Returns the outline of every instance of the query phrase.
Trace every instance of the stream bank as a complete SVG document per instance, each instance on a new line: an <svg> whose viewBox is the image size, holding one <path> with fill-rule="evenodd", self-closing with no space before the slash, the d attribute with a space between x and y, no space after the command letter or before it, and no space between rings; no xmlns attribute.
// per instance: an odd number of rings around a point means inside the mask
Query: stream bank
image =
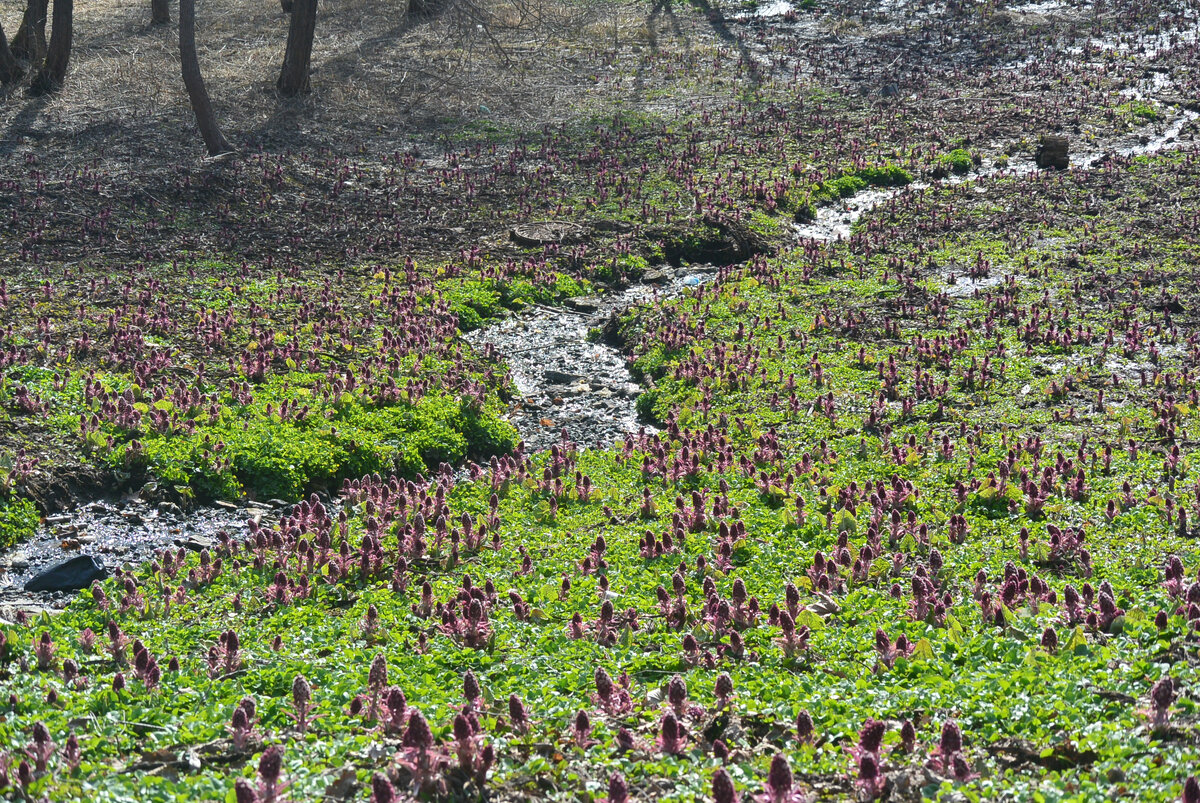
<svg viewBox="0 0 1200 803"><path fill-rule="evenodd" d="M527 453L547 448L566 436L584 448L602 448L645 425L638 420L636 400L642 389L629 373L626 357L618 348L589 339L589 330L603 325L610 317L636 305L657 304L710 280L718 269L712 265L687 265L676 268L666 266L647 275L649 281L600 296L573 300L569 309L537 306L464 336L475 349L494 353L506 361L517 396L509 409L509 419L521 434ZM221 504L186 510L137 495L82 503L69 513L47 517L32 538L0 555L0 619L11 619L14 611L63 607L74 591L25 592L24 584L44 570L79 555L90 555L109 572L123 565L135 566L151 560L157 550L175 546L198 550L213 545L224 534L232 538L245 537L251 520L269 523L287 508L286 502ZM917 183L894 189L868 189L838 203L818 208L815 220L794 227L795 238L826 241L851 237L854 224L864 215L908 193L928 188L991 178L1030 176L1038 170L1032 159L1023 156L947 178L933 184ZM1073 169L1095 169L1108 157L1128 158L1158 153L1195 137L1187 128L1200 118L1200 113L1183 109L1160 125L1156 133L1091 144L1072 153ZM948 295L964 295L997 283L998 279L977 282L947 277Z"/></svg>

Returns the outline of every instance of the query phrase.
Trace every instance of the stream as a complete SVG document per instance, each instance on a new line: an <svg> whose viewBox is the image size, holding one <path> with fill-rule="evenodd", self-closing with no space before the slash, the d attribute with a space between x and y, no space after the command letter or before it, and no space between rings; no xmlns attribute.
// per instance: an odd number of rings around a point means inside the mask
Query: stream
<svg viewBox="0 0 1200 803"><path fill-rule="evenodd" d="M566 436L584 448L604 447L640 428L635 401L641 390L628 371L625 355L615 348L588 339L589 328L600 326L613 314L641 304L655 304L711 280L718 268L692 265L673 270L668 266L647 276L652 281L596 297L574 300L570 309L537 306L464 336L473 347L506 360L518 397L511 405L508 417L521 434L527 453L547 448ZM32 538L0 555L0 621L11 620L15 612L62 608L76 591L25 592L25 583L44 570L74 556L90 555L108 571L123 565L134 566L152 559L156 551L170 546L199 550L215 544L222 531L235 539L244 536L251 520L272 523L285 511L285 502L221 504L184 511L169 503L153 504L138 494L81 503L69 514L47 517ZM849 238L853 226L862 216L902 194L934 186L995 177L1024 177L1039 170L1031 158L1014 158L1002 167L991 166L929 184L917 183L895 189L868 189L838 203L819 208L815 220L795 227L795 238L827 241ZM1117 140L1070 155L1074 169L1095 167L1107 153L1127 157L1157 153L1176 144L1185 127L1200 118L1197 112L1183 111L1164 124L1157 135ZM987 286L960 278L950 294L961 295Z"/></svg>

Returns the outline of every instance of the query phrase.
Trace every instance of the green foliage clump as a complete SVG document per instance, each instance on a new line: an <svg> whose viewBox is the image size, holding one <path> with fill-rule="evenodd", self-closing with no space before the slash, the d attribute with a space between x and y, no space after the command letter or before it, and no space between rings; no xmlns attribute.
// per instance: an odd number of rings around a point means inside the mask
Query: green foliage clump
<svg viewBox="0 0 1200 803"><path fill-rule="evenodd" d="M655 407L659 399L659 395L657 391L653 389L649 389L640 394L636 400L636 408L639 418L644 421L651 422L655 422L659 420L655 411Z"/></svg>
<svg viewBox="0 0 1200 803"><path fill-rule="evenodd" d="M488 320L496 316L501 308L501 295L496 288L495 282L489 279L446 282L439 288L451 311L458 316L460 330L469 331L479 328Z"/></svg>
<svg viewBox="0 0 1200 803"><path fill-rule="evenodd" d="M141 433L139 439L128 438L103 456L113 467L142 469L201 498L238 498L247 492L261 498L295 499L316 488L333 486L345 478L390 471L409 478L435 469L442 464L510 452L518 438L512 426L500 419L494 401L483 405L437 391L410 403L380 404L361 394L348 392L327 402L319 401L305 388L273 380L265 384L250 404L230 403L215 419L205 420L190 434ZM309 416L284 420L278 414L280 397L303 398L316 409Z"/></svg>
<svg viewBox="0 0 1200 803"><path fill-rule="evenodd" d="M1120 105L1118 111L1140 125L1157 121L1163 118L1163 114L1160 108L1154 103L1137 100Z"/></svg>
<svg viewBox="0 0 1200 803"><path fill-rule="evenodd" d="M886 164L855 169L813 185L807 204L799 200L792 200L789 204L793 209L798 222L812 219L816 217L812 202L826 203L853 196L870 186L879 187L902 186L912 182L912 177L905 169L897 165Z"/></svg>
<svg viewBox="0 0 1200 803"><path fill-rule="evenodd" d="M830 201L852 196L867 187L867 181L854 174L847 174L827 180L814 186L812 197L819 201Z"/></svg>
<svg viewBox="0 0 1200 803"><path fill-rule="evenodd" d="M976 162L970 151L962 148L957 148L947 153L937 156L937 161L940 166L949 170L955 173L962 174L968 173Z"/></svg>
<svg viewBox="0 0 1200 803"><path fill-rule="evenodd" d="M897 165L885 165L862 168L855 172L856 176L872 186L903 186L912 182L912 176L908 171Z"/></svg>
<svg viewBox="0 0 1200 803"><path fill-rule="evenodd" d="M35 506L30 500L18 497L14 497L6 500L0 500L0 548L7 548L33 535L40 520Z"/></svg>
<svg viewBox="0 0 1200 803"><path fill-rule="evenodd" d="M611 281L623 276L627 279L641 277L649 268L649 262L646 257L638 254L620 254L598 264L592 274L593 278L603 281Z"/></svg>

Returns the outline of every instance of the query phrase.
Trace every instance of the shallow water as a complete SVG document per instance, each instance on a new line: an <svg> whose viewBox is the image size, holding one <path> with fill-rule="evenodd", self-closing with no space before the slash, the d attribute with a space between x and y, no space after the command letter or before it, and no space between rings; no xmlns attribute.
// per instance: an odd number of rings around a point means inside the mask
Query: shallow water
<svg viewBox="0 0 1200 803"><path fill-rule="evenodd" d="M641 426L636 413L636 396L642 391L629 372L625 354L612 346L589 340L588 329L601 326L613 314L641 304L653 304L707 281L716 270L710 266L691 266L674 271L660 284L640 284L593 299L587 312L538 307L466 335L466 339L478 349L492 346L509 366L510 377L520 397L510 406L509 419L518 429L528 451L542 449L558 442L564 429L571 440L585 448L604 447Z"/></svg>
<svg viewBox="0 0 1200 803"><path fill-rule="evenodd" d="M43 570L77 555L91 555L110 572L126 564L137 565L148 561L161 549L181 546L196 550L215 545L222 531L234 538L246 537L250 520L271 521L279 515L280 509L272 505L207 506L184 512L169 504L151 505L138 498L97 500L77 507L66 514L48 517L32 538L0 556L0 618L6 606L21 606L34 599L50 603L63 603L78 593L73 591L30 595L23 591L24 583Z"/></svg>

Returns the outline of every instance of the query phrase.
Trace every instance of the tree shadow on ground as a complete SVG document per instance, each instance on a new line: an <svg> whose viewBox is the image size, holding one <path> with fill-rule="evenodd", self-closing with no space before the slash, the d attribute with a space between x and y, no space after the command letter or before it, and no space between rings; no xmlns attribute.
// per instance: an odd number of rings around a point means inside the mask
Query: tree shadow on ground
<svg viewBox="0 0 1200 803"><path fill-rule="evenodd" d="M10 123L0 136L0 156L7 156L14 152L24 138L49 138L50 134L33 128L33 124L52 98L49 94L29 98L22 109L13 117ZM0 94L0 102L5 102L23 88L24 82L12 85Z"/></svg>
<svg viewBox="0 0 1200 803"><path fill-rule="evenodd" d="M742 37L732 30L722 10L707 0L688 0L689 4L703 14L704 18L719 39L734 46L747 67L752 89L761 85L763 78L760 67ZM675 0L654 0L646 20L647 34L651 53L657 56L660 51L658 39L658 31L660 20L664 18L669 21L671 33L688 49L690 45L679 19L674 10ZM647 67L643 60L636 73L639 87Z"/></svg>
<svg viewBox="0 0 1200 803"><path fill-rule="evenodd" d="M727 19L719 6L711 4L708 0L689 0L691 4L701 11L715 34L722 40L734 45L746 66L752 87L758 87L763 81L761 69L759 64L741 36L733 32L730 28Z"/></svg>

